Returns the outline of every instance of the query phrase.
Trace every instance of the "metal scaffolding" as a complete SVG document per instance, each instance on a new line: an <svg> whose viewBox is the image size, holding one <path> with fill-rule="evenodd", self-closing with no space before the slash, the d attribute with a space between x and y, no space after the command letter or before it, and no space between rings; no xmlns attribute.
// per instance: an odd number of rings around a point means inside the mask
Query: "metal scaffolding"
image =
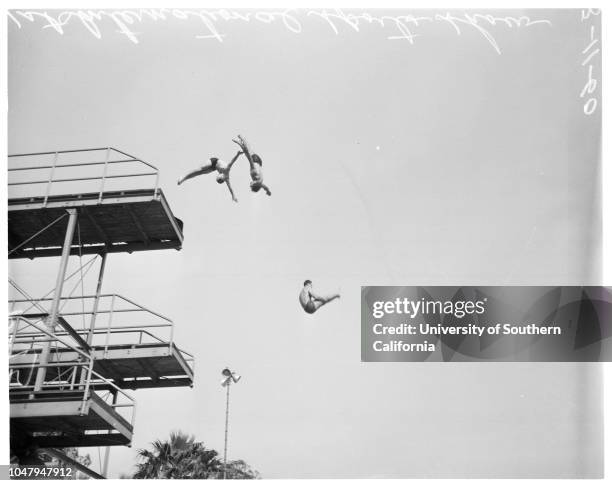
<svg viewBox="0 0 612 486"><path fill-rule="evenodd" d="M193 386L194 357L174 343L174 321L121 295L101 292L108 257L110 253L173 249L180 250L183 241L182 222L174 216L159 186L159 172L154 166L117 149L103 148L9 155L9 198L8 205L9 259L59 256L59 265L53 288L43 296L33 297L10 276L9 282L15 298L9 300L9 389L11 417L11 448L36 447L58 457L63 454L54 448L123 445L131 444L134 425L135 399L123 390L130 389ZM99 265L95 294L84 294L84 278L98 261ZM67 276L70 256L79 256L79 267ZM67 281L72 287L69 295L64 291ZM96 191L85 188L82 184L94 184ZM152 182L152 187L137 183L144 180ZM95 255L83 264L83 255ZM106 474L108 451L102 473ZM80 284L81 295L73 295Z"/></svg>

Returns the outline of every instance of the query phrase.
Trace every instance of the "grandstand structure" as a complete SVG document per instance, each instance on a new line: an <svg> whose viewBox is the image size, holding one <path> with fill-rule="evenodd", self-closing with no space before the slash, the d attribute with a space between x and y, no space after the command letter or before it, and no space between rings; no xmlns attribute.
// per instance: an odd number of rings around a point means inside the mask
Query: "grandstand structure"
<svg viewBox="0 0 612 486"><path fill-rule="evenodd" d="M101 148L8 155L8 259L53 259L57 261L56 274L36 276L39 281L49 280L50 291L44 295L32 295L19 283L19 275L9 275L9 382L11 451L18 458L34 448L64 460L71 460L62 453L61 448L130 445L134 432L136 403L132 392L145 388L193 386L195 358L174 343L174 324L171 319L119 294L102 292L106 262L111 254L161 250L180 250L183 242L182 222L174 216L159 184L159 171L149 163L114 148ZM84 290L85 274L97 268L96 288L89 293ZM105 463L99 473L75 464L93 477L105 477L108 465L108 448ZM74 264L76 259L77 269L68 272L69 262Z"/></svg>

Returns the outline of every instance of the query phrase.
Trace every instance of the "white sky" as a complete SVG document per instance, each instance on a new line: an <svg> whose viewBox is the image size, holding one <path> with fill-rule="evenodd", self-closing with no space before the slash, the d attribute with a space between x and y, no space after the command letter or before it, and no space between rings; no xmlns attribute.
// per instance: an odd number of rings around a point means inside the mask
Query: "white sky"
<svg viewBox="0 0 612 486"><path fill-rule="evenodd" d="M598 284L600 262L596 247L601 215L594 211L600 117L584 117L579 93L586 79L581 55L590 34L577 11L529 11L528 16L552 22L518 29L499 25L489 28L503 52L499 55L477 30L465 28L459 36L450 25L439 22L421 26L414 44L385 39L393 30L364 26L357 33L344 26L337 36L323 21L301 15L303 31L297 35L277 24L220 22L225 42L194 38L203 31L195 20L138 23L139 44L132 44L107 21L99 40L74 22L62 34L25 21L19 30L9 21L9 153L114 145L155 165L161 169L161 185L176 215L185 221L184 250L109 256L104 291L121 293L172 317L177 324L176 342L197 356L196 382L193 390L173 389L137 392L138 410L133 448L115 448L111 455L111 476L131 472L137 449L178 429L193 433L209 447L223 451L224 392L219 386L220 370L227 364L245 376L233 390L229 457L244 459L268 477L322 477L503 476L598 475L601 465L600 365L544 364L369 364L359 362L360 285ZM247 164L238 161L232 178L239 205L209 176L176 187L175 179L211 156L231 159L235 134L242 133L263 158L265 178L274 196L249 193ZM11 263L11 275L34 295L53 286L58 259ZM302 312L296 296L306 277L322 292L341 289L343 297L311 317Z"/></svg>

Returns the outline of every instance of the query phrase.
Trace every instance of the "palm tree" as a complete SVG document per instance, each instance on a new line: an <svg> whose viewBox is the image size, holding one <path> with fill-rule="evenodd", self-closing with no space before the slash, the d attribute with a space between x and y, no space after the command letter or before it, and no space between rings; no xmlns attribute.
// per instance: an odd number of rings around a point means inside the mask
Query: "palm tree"
<svg viewBox="0 0 612 486"><path fill-rule="evenodd" d="M142 449L138 451L140 461L137 467L137 472L132 476L136 479L210 479L222 477L223 465L216 450L208 449L200 442L196 442L194 437L181 432L172 432L168 441L155 440L152 444L152 450ZM246 479L259 477L259 474L243 461L234 461L228 464L228 477Z"/></svg>
<svg viewBox="0 0 612 486"><path fill-rule="evenodd" d="M227 463L227 467L226 476L227 479L261 479L259 472L254 469L243 460L235 460ZM219 478L223 478L223 474L219 472Z"/></svg>

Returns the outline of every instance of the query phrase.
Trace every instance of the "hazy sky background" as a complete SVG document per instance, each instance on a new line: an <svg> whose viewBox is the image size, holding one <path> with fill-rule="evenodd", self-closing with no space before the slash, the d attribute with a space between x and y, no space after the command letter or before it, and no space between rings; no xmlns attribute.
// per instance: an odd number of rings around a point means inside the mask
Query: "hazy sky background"
<svg viewBox="0 0 612 486"><path fill-rule="evenodd" d="M146 21L133 26L140 42L134 45L107 20L101 21L102 39L97 39L75 21L61 34L25 20L20 30L9 20L9 153L113 146L144 159L161 169L161 186L175 214L185 222L184 250L109 255L103 291L123 294L175 319L177 343L197 356L195 387L135 392L138 406L133 447L112 449L110 476L133 472L136 450L179 429L193 434L209 447L223 450L224 390L219 386L220 370L227 364L245 377L232 391L229 457L244 459L268 478L462 476L589 477L602 471L601 366L573 364L360 363L360 286L365 285L574 285L599 283L600 217L598 208L599 116L585 117L579 93L587 79L581 52L589 42L589 32L578 11L507 11L503 14L552 22L525 27L487 26L502 51L500 55L477 29L462 25L460 35L446 22L422 22L414 42L387 39L394 28L363 24L358 32L338 23L338 35L321 19L298 12L303 31L296 35L277 23L218 22L224 42L194 37L207 31L195 20ZM230 160L236 149L230 139L240 132L263 158L265 179L274 196L250 193L247 162L238 161L231 176L239 204L209 175L176 186L176 179L213 155ZM59 259L10 262L11 275L33 295L52 287ZM306 277L322 292L341 289L342 298L311 316L302 312L296 296ZM96 290L93 270L87 292ZM430 17L435 11L409 12ZM97 466L98 451L89 451Z"/></svg>

